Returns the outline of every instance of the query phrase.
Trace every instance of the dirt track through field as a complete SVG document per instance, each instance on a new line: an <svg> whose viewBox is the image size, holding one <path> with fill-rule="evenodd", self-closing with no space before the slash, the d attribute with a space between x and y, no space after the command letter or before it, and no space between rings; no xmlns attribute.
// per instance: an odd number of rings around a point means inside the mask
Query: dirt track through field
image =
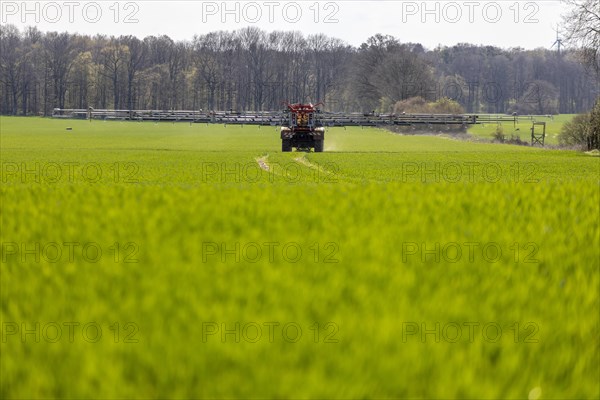
<svg viewBox="0 0 600 400"><path fill-rule="evenodd" d="M268 172L270 171L270 167L267 162L268 160L268 156L265 156L261 157L256 159L256 160L261 169Z"/></svg>
<svg viewBox="0 0 600 400"><path fill-rule="evenodd" d="M338 181L340 176L338 171L331 171L319 165L312 164L304 155L302 155L295 158L293 160L311 169L318 171L319 175L324 177L328 177L334 181ZM335 168L337 169L337 166L334 164L330 164Z"/></svg>

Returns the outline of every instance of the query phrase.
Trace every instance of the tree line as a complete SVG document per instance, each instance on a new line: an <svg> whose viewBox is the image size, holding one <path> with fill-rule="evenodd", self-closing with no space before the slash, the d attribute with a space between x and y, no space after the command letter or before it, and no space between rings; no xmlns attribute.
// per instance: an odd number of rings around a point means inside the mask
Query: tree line
<svg viewBox="0 0 600 400"><path fill-rule="evenodd" d="M397 103L419 96L430 102L445 98L456 100L466 112L535 114L576 113L591 109L599 92L599 83L581 63L575 50L552 51L543 49L529 50L465 44L429 50L417 43L403 43L391 36L375 35L356 48L339 39L320 34L306 36L296 31L267 32L255 27L199 35L188 41L175 41L165 35L140 38L129 36L86 35L54 32L43 33L33 26L22 31L13 26L0 26L0 113L11 115L51 115L53 108L224 110L276 110L282 108L282 102L324 102L327 111L391 112Z"/></svg>

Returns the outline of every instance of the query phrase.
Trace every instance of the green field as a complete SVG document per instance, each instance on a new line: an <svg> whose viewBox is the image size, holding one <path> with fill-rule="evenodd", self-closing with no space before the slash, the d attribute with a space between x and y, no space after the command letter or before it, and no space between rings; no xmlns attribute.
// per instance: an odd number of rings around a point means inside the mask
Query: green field
<svg viewBox="0 0 600 400"><path fill-rule="evenodd" d="M327 131L324 153L282 153L276 128L137 122L104 122L0 117L1 192L1 398L486 398L599 398L600 361L600 158L576 152L471 142L432 136L403 136L376 129L338 128Z"/></svg>
<svg viewBox="0 0 600 400"><path fill-rule="evenodd" d="M501 123L505 137L508 139L519 137L523 142L531 143L531 132L532 122L546 122L546 134L545 143L551 145L556 145L559 143L558 138L564 123L571 120L576 114L560 114L562 115L544 116L519 116L516 126L514 122L506 123ZM493 139L493 135L496 130L497 124L481 124L472 126L468 130L469 134L488 139ZM540 127L536 127L536 133L542 133L537 131Z"/></svg>

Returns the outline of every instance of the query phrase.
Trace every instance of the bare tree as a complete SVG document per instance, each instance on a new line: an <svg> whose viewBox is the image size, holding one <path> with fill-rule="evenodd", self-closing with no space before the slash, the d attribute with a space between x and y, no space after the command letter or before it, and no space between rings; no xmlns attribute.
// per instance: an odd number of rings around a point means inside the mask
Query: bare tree
<svg viewBox="0 0 600 400"><path fill-rule="evenodd" d="M549 82L540 80L536 80L529 85L522 98L520 99L519 112L526 114L536 114L540 115L545 114L553 114L557 113L558 107L558 91L555 86Z"/></svg>
<svg viewBox="0 0 600 400"><path fill-rule="evenodd" d="M600 149L600 98L598 98L593 109L592 109L590 117L590 134L587 141L588 150L596 149Z"/></svg>
<svg viewBox="0 0 600 400"><path fill-rule="evenodd" d="M130 55L128 46L122 44L120 40L112 38L109 44L102 50L103 58L103 74L112 82L113 100L114 98L113 106L116 110L122 107L121 96L126 65Z"/></svg>
<svg viewBox="0 0 600 400"><path fill-rule="evenodd" d="M136 76L143 66L146 56L146 48L144 42L133 36L119 37L120 42L127 46L128 52L126 61L127 83L127 105L129 110L134 109L134 85L136 81Z"/></svg>
<svg viewBox="0 0 600 400"><path fill-rule="evenodd" d="M597 0L563 0L571 7L570 11L563 17L564 23L564 30L566 33L565 41L569 44L580 48L580 55L581 61L595 73L596 78L600 80L600 5Z"/></svg>
<svg viewBox="0 0 600 400"><path fill-rule="evenodd" d="M356 56L353 64L352 81L353 81L351 95L355 100L354 105L363 111L371 111L379 106L381 95L374 70L380 69L388 55L400 46L399 42L394 38L388 35L377 34L369 39L361 45Z"/></svg>
<svg viewBox="0 0 600 400"><path fill-rule="evenodd" d="M0 81L8 89L7 92L10 98L5 104L10 104L10 109L3 110L13 115L17 115L18 101L22 93L22 85L23 65L24 61L22 56L21 35L17 28L11 25L0 26L0 52L2 56L0 59Z"/></svg>
<svg viewBox="0 0 600 400"><path fill-rule="evenodd" d="M216 32L194 38L193 46L195 53L193 58L193 62L196 68L197 78L200 87L204 88L206 93L206 107L211 110L215 109L216 93L219 86L223 80L223 62L220 57L222 49L221 35Z"/></svg>
<svg viewBox="0 0 600 400"><path fill-rule="evenodd" d="M386 56L385 60L375 69L375 80L380 98L380 106L387 108L394 105L398 101L407 99L412 97L419 96L433 100L432 92L429 88L432 78L430 71L430 67L413 53L404 48L402 48ZM380 111L389 111L389 109L383 109Z"/></svg>
<svg viewBox="0 0 600 400"><path fill-rule="evenodd" d="M89 90L92 85L91 78L93 74L94 66L92 59L92 55L90 51L81 51L74 60L72 68L70 72L70 80L73 84L71 91L74 97L74 105L78 108L87 108L89 105L89 99L88 94Z"/></svg>

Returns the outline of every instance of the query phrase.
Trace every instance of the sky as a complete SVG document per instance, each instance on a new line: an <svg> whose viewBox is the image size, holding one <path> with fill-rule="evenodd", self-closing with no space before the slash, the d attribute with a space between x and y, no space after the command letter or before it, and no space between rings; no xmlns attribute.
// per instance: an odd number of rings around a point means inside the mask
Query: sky
<svg viewBox="0 0 600 400"><path fill-rule="evenodd" d="M358 46L377 33L391 35L403 42L420 43L430 49L443 45L450 46L460 43L469 43L507 48L518 47L527 49L550 48L556 39L556 29L567 7L559 0L539 1L516 0L482 1L419 1L381 0L321 1L311 0L289 1L270 0L260 1L201 1L197 0L177 1L155 0L129 1L74 1L17 1L3 0L0 4L0 23L14 25L22 29L28 26L36 26L43 31L63 31L93 35L100 33L108 35L134 35L141 38L152 35L167 35L176 40L190 40L196 35L218 30L234 30L249 26L256 26L266 31L281 30L301 31L306 35L320 33L339 38L351 45Z"/></svg>

